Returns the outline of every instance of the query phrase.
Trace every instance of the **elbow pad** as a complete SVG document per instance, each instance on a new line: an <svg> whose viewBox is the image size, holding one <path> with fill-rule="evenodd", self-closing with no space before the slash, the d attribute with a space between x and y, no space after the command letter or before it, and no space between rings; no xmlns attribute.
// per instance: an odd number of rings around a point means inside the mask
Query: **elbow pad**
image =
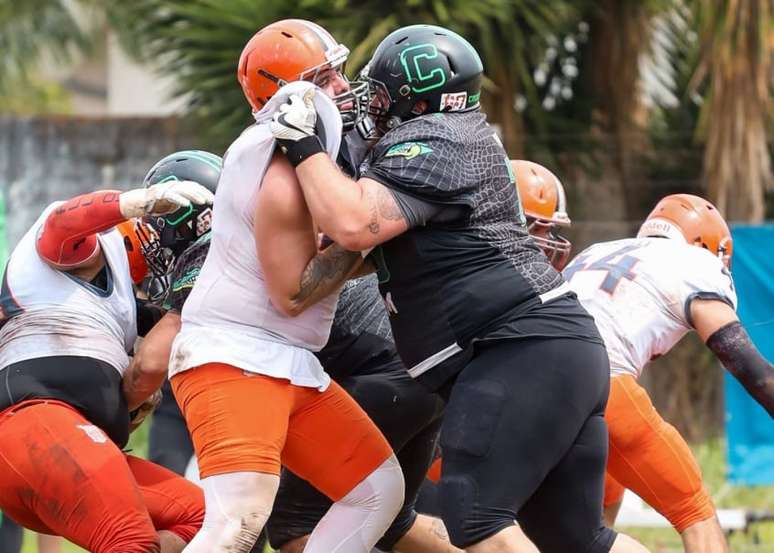
<svg viewBox="0 0 774 553"><path fill-rule="evenodd" d="M735 321L722 327L710 336L706 343L724 366L767 411L774 419L774 366L762 356L739 321Z"/></svg>
<svg viewBox="0 0 774 553"><path fill-rule="evenodd" d="M106 230L125 220L120 210L119 199L120 191L97 191L72 198L57 207L49 214L41 227L37 238L36 247L38 253L43 259L61 269L68 269L79 265L94 255L97 249L96 233Z"/></svg>

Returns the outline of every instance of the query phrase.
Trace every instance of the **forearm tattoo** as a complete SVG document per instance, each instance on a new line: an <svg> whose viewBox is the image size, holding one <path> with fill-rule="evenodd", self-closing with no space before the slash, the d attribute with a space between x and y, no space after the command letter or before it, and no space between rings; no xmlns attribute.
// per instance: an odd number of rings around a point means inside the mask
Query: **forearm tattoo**
<svg viewBox="0 0 774 553"><path fill-rule="evenodd" d="M305 302L311 298L318 299L324 297L341 285L352 270L362 259L359 252L352 252L345 250L338 245L334 243L322 252L317 254L308 264L301 275L298 292L292 299L296 302Z"/></svg>

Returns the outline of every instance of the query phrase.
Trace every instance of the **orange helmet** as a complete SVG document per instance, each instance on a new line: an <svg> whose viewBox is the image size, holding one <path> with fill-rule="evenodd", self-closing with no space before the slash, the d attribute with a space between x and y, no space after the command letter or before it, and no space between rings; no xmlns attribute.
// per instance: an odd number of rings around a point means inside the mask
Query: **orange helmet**
<svg viewBox="0 0 774 553"><path fill-rule="evenodd" d="M698 196L687 194L675 194L667 196L660 200L639 229L637 237L662 237L683 240L689 244L707 249L724 263L726 267L730 267L733 245L731 234L727 224L714 205Z"/></svg>
<svg viewBox="0 0 774 553"><path fill-rule="evenodd" d="M571 244L567 239L558 234L559 227L568 227L572 223L566 212L566 200L563 186L557 177L545 167L533 162L522 160L511 160L511 166L514 172L520 198L527 220L529 233L544 252L557 270L563 269L569 259Z"/></svg>
<svg viewBox="0 0 774 553"><path fill-rule="evenodd" d="M253 110L258 112L280 88L289 82L303 80L314 82L320 72L329 68L342 69L349 55L349 49L335 40L330 33L317 24L302 19L288 19L275 22L258 31L248 42L240 55L237 76L246 97ZM357 83L357 89L336 96L333 100L342 113L345 129L351 129L365 111L360 108L367 106L367 83ZM349 104L350 108L340 109Z"/></svg>
<svg viewBox="0 0 774 553"><path fill-rule="evenodd" d="M154 229L140 219L130 219L116 226L123 237L129 263L130 273L133 282L137 285L141 284L150 271L154 277L162 278L166 276L170 268L170 259L158 245L158 238Z"/></svg>

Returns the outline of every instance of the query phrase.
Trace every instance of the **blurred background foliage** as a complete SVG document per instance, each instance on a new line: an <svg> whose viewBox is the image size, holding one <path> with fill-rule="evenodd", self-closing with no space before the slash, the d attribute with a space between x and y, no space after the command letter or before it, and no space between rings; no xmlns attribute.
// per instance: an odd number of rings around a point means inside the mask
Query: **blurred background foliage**
<svg viewBox="0 0 774 553"><path fill-rule="evenodd" d="M51 88L29 79L30 69L43 58L65 61L76 51L88 50L106 21L133 57L149 61L176 80L175 94L186 97L189 119L206 145L221 152L251 119L235 77L235 65L243 45L256 30L277 18L302 17L322 24L353 50L347 72L355 76L380 40L398 26L421 22L441 24L464 34L482 54L487 78L483 103L491 121L498 125L511 156L541 160L578 187L569 186L595 208L623 221L639 220L658 196L689 186L707 194L731 220L762 221L766 212L766 194L772 187L771 148L773 108L769 98L774 80L774 0L407 0L388 2L369 0L262 0L137 0L125 3L112 0L0 0L0 47L4 53L0 75L0 100L3 111L46 112L50 104L61 110L63 101ZM86 28L73 13L74 6L99 16ZM578 220L591 219L581 205Z"/></svg>

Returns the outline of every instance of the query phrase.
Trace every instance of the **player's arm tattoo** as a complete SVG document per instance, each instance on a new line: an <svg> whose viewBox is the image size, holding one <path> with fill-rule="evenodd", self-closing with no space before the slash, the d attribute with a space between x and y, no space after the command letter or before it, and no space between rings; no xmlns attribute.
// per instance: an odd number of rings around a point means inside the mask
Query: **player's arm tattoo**
<svg viewBox="0 0 774 553"><path fill-rule="evenodd" d="M449 540L449 536L446 528L442 520L433 518L431 525L431 530L433 534L434 534L443 541L448 542Z"/></svg>
<svg viewBox="0 0 774 553"><path fill-rule="evenodd" d="M369 226L369 229L372 234L376 234L380 231L379 217L391 221L398 221L405 218L390 190L383 186L377 186L368 192L370 207L371 218Z"/></svg>
<svg viewBox="0 0 774 553"><path fill-rule="evenodd" d="M378 189L374 190L367 191L369 201L370 215L369 231L373 234L377 234L380 230L378 210L378 196L379 190Z"/></svg>
<svg viewBox="0 0 774 553"><path fill-rule="evenodd" d="M386 187L379 187L376 192L377 197L378 211L383 218L389 220L400 220L405 218L401 210L391 192Z"/></svg>
<svg viewBox="0 0 774 553"><path fill-rule="evenodd" d="M362 262L362 257L359 252L351 252L334 243L310 260L300 277L299 290L292 299L296 304L312 305L336 290L353 272Z"/></svg>

